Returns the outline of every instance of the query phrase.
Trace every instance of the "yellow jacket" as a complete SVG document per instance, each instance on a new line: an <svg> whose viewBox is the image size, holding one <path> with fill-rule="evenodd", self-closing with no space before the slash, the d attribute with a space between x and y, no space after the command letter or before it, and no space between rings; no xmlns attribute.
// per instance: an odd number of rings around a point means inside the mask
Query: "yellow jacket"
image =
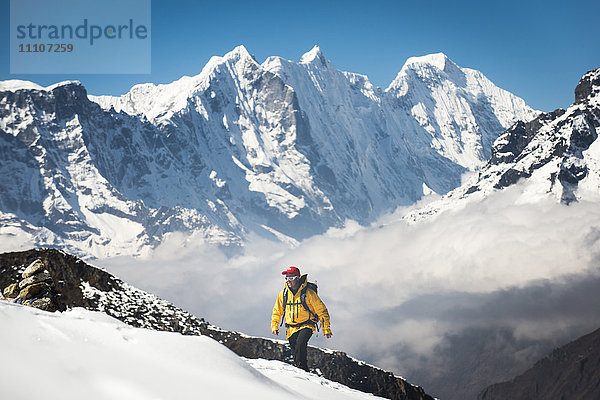
<svg viewBox="0 0 600 400"><path fill-rule="evenodd" d="M307 274L300 276L301 283L295 295L288 286L287 303L285 311L285 324L294 326L287 326L286 339L299 330L308 327L315 333L316 325L314 321L311 322L311 314L304 307L301 302L301 293L307 284ZM317 315L322 325L323 334L331 334L329 313L326 307L314 290L307 290L305 300L312 313ZM271 325L271 331L278 330L280 321L284 310L283 297L284 289L278 293L276 302L273 311Z"/></svg>

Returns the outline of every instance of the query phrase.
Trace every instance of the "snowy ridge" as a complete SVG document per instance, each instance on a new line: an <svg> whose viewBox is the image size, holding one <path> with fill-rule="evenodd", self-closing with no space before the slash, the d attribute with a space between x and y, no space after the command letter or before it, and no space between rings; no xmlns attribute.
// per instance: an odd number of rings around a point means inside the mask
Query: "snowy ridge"
<svg viewBox="0 0 600 400"><path fill-rule="evenodd" d="M0 202L0 211L17 219L9 226L0 225L0 236L8 238L18 225L33 227L21 235L34 245L66 245L77 254L100 257L122 254L145 254L176 231L192 238L227 246L241 246L249 233L291 242L302 240L351 219L365 224L399 206L412 204L430 191L443 194L459 186L461 173L479 167L489 156L491 143L503 130L519 119L528 120L538 115L520 99L494 86L479 72L458 67L442 54L410 59L386 92L373 85L365 75L339 71L316 45L298 63L271 56L260 65L242 45L225 55L212 58L199 74L167 84L140 84L121 97L89 96L79 83L66 82L43 89L34 84L4 82L0 89L0 148L6 155L0 167L0 187L6 195Z"/></svg>
<svg viewBox="0 0 600 400"><path fill-rule="evenodd" d="M576 102L566 110L559 109L549 113L542 114L537 118L529 122L518 122L500 135L493 145L491 158L477 175L468 182L434 202L405 216L408 221L418 221L437 214L442 211L463 206L466 202L482 200L496 191L519 184L519 202L535 202L539 199L551 197L564 204L568 204L574 201L600 201L600 142L597 137L600 126L600 68L586 73L575 90Z"/></svg>
<svg viewBox="0 0 600 400"><path fill-rule="evenodd" d="M3 343L10 343L3 353L3 359L13 361L2 363L1 374L4 378L3 393L5 397L20 397L27 386L27 395L33 398L60 399L84 398L95 400L122 398L181 398L200 395L207 398L314 399L376 399L373 395L363 393L275 361L240 359L231 352L206 336L189 336L134 328L100 313L77 308L64 313L47 313L23 306L0 302L0 319L3 325L13 328L1 330L0 337ZM35 376L37 385L30 385L30 376ZM30 363L32 358L42 360L38 363Z"/></svg>
<svg viewBox="0 0 600 400"><path fill-rule="evenodd" d="M188 99L197 93L201 93L207 89L212 78L213 80L221 68L236 68L236 64L241 61L255 62L244 46L239 46L223 57L213 56L199 74L193 77L185 76L171 83L157 85L150 83L136 85L126 94L119 97L107 96L88 96L91 100L96 102L106 109L114 108L117 112L122 111L132 115L143 115L149 120L158 124L172 117L188 105ZM206 113L206 109L199 109L198 111Z"/></svg>
<svg viewBox="0 0 600 400"><path fill-rule="evenodd" d="M72 85L81 85L81 83L75 80L71 81L64 81L44 87L29 81L17 80L8 80L4 81L0 81L0 91L13 91L24 90L32 90L51 91L56 88L61 86Z"/></svg>
<svg viewBox="0 0 600 400"><path fill-rule="evenodd" d="M91 311L100 311L133 327L185 335L209 337L230 349L240 357L291 362L291 353L286 341L254 337L216 327L162 299L127 284L104 270L92 266L65 252L53 249L36 249L22 252L0 254L0 289L19 281L24 270L33 260L42 259L55 284L52 289L56 307L61 312L83 307ZM363 392L372 393L403 400L432 400L420 387L414 386L391 373L356 360L339 351L323 350L310 346L309 351L310 364L319 375L300 373L301 378L345 393L348 389L329 381L334 381ZM296 371L294 376L298 376L296 369L267 361L254 361L258 369L268 370L267 376ZM124 345L133 345L137 342L133 339ZM118 328L117 331L126 331L131 328ZM112 337L112 333L105 332L107 337ZM0 302L0 319L3 317ZM43 313L38 315L53 315Z"/></svg>
<svg viewBox="0 0 600 400"><path fill-rule="evenodd" d="M321 398L334 399L338 398L377 399L384 398L379 396L370 395L350 389L339 383L330 381L311 373L307 373L280 361L259 359L246 359L249 365L276 382L286 382L285 385L309 398ZM289 379L288 376L292 376L297 379ZM309 386L309 382L315 384Z"/></svg>

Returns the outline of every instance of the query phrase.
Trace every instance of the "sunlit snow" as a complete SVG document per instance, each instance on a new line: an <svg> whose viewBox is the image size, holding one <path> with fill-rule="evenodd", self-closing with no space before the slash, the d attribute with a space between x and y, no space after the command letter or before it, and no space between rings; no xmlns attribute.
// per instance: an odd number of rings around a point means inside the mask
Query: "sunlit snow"
<svg viewBox="0 0 600 400"><path fill-rule="evenodd" d="M206 399L332 399L372 399L376 397L346 387L276 361L242 359L212 339L204 336L186 336L174 333L160 332L131 327L102 313L76 308L64 313L49 313L26 307L0 301L0 340L3 344L1 358L2 398L21 399L42 399L135 400L201 398Z"/></svg>

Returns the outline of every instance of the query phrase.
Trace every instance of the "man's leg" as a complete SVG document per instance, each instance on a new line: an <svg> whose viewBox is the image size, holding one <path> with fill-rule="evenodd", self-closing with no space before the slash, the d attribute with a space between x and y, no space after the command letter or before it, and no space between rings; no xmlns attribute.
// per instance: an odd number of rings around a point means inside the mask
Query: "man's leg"
<svg viewBox="0 0 600 400"><path fill-rule="evenodd" d="M294 366L295 364L296 359L295 354L295 350L299 331L297 331L288 338L288 339L294 362Z"/></svg>
<svg viewBox="0 0 600 400"><path fill-rule="evenodd" d="M294 365L299 368L308 371L307 358L307 344L314 331L309 328L304 328L294 334L290 338L290 344L292 348L292 352L294 359ZM295 336L294 341L292 346L292 337Z"/></svg>

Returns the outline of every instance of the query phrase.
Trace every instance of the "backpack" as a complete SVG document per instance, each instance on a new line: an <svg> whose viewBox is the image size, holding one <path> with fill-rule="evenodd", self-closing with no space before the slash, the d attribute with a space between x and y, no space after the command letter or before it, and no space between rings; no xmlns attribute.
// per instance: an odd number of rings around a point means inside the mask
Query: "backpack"
<svg viewBox="0 0 600 400"><path fill-rule="evenodd" d="M306 286L301 290L300 296L300 300L301 304L309 313L309 320L298 324L291 325L286 323L286 327L291 326L297 326L305 324L310 321L316 325L317 331L319 331L319 327L318 323L320 322L317 314L312 311L308 306L306 300L306 293L309 289L315 292L315 294L318 294L318 287L316 283L311 282L307 282ZM285 322L285 314L287 306L288 291L287 284L284 289L283 296L283 304L284 306L282 318L280 326Z"/></svg>

